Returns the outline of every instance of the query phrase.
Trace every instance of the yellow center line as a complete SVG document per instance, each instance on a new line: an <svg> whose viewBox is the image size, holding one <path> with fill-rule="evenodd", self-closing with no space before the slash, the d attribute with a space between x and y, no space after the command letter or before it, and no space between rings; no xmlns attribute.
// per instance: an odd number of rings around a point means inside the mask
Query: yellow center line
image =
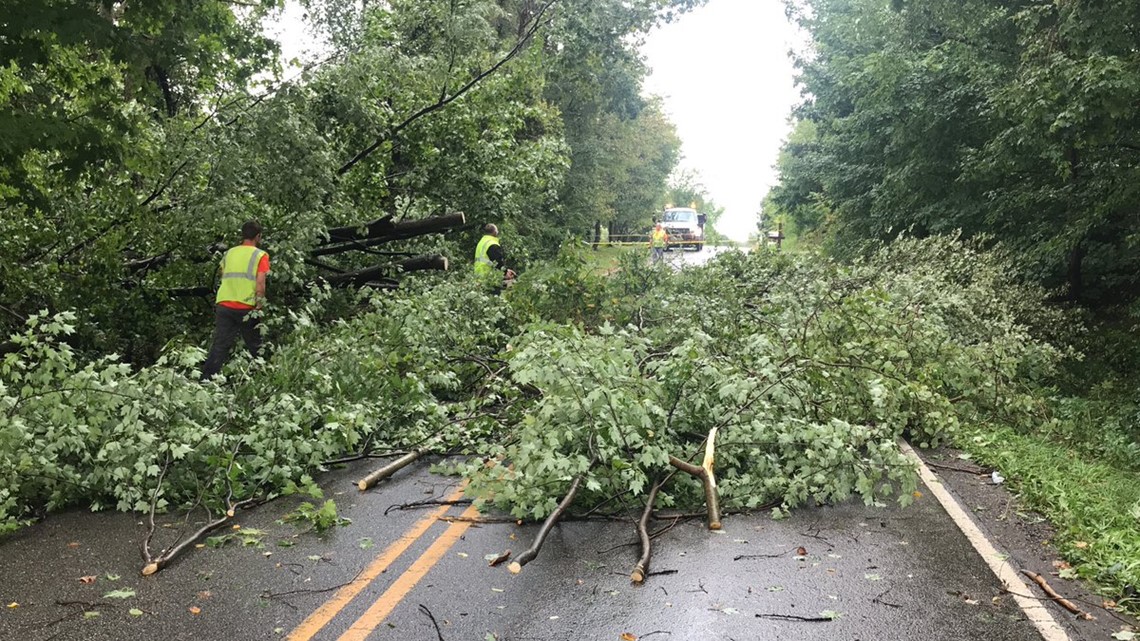
<svg viewBox="0 0 1140 641"><path fill-rule="evenodd" d="M313 637L363 590L384 571L450 509L451 505L444 505L418 522L406 533L390 545L351 582L339 590L325 603L307 618L287 636L287 641L309 641ZM448 504L453 503L462 497L466 480L455 491L444 499Z"/></svg>
<svg viewBox="0 0 1140 641"><path fill-rule="evenodd" d="M414 562L408 570L395 580L392 584L346 632L337 641L364 641L383 621L415 586L438 562L459 539L471 525L471 521L460 521L452 523L444 533ZM478 515L477 509L473 506L465 510L461 518L470 518Z"/></svg>

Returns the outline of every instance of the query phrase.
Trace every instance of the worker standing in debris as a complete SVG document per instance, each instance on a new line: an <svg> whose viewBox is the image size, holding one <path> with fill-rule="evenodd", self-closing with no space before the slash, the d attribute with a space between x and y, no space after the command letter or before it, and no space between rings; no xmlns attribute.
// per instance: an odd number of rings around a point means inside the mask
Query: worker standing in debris
<svg viewBox="0 0 1140 641"><path fill-rule="evenodd" d="M251 220L244 223L241 229L242 243L228 250L223 256L220 267L221 281L216 297L215 314L215 329L211 348L202 367L201 378L205 380L213 377L221 370L239 333L253 358L257 358L261 345L261 334L259 330L259 312L266 301L266 278L269 271L269 254L257 246L261 243L262 226L257 222Z"/></svg>
<svg viewBox="0 0 1140 641"><path fill-rule="evenodd" d="M668 234L664 229L661 222L657 222L650 236L651 262L655 264L662 262L664 258L664 253L667 247L668 241Z"/></svg>
<svg viewBox="0 0 1140 641"><path fill-rule="evenodd" d="M515 272L506 268L503 251L498 237L499 233L497 226L493 224L487 224L484 228L484 235L476 246L474 260L474 271L477 276L497 286L510 283L515 277ZM501 280L496 276L499 274L503 275Z"/></svg>

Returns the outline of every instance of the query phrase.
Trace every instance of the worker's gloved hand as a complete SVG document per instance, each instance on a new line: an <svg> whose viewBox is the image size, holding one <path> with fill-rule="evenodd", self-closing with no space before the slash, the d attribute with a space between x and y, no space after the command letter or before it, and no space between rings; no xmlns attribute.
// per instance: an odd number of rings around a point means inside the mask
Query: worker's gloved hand
<svg viewBox="0 0 1140 641"><path fill-rule="evenodd" d="M509 269L507 269L505 273L505 279L508 280L513 280L516 278L516 274L513 270Z"/></svg>

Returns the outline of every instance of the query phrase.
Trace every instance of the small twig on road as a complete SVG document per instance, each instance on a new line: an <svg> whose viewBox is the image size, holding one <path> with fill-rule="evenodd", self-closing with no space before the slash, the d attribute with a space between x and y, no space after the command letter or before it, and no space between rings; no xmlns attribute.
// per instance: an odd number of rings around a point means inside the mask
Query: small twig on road
<svg viewBox="0 0 1140 641"><path fill-rule="evenodd" d="M386 516L393 510L406 510L417 509L425 507L447 505L471 505L472 499L462 499L451 501L444 499L429 499L425 500L391 505L382 513Z"/></svg>
<svg viewBox="0 0 1140 641"><path fill-rule="evenodd" d="M1022 570L1023 573L1037 584L1046 594L1063 607L1083 620L1094 620L1092 615L1084 611L1067 599L1063 597L1052 588L1041 575L1027 570Z"/></svg>
<svg viewBox="0 0 1140 641"><path fill-rule="evenodd" d="M708 594L708 593L704 586L702 581L698 579L698 589L696 590L688 590L689 593L702 592L706 594Z"/></svg>
<svg viewBox="0 0 1140 641"><path fill-rule="evenodd" d="M438 641L446 641L443 636L439 625L432 613L425 605L419 603L419 610L427 616L431 621L437 634Z"/></svg>
<svg viewBox="0 0 1140 641"><path fill-rule="evenodd" d="M797 621L808 622L830 622L835 619L831 617L808 617L795 615L777 614L771 614L757 613L754 617L781 620Z"/></svg>
<svg viewBox="0 0 1140 641"><path fill-rule="evenodd" d="M463 522L477 524L515 523L519 520L511 517L499 517L477 516L473 517L457 516L445 516L437 517L438 520L450 523Z"/></svg>
<svg viewBox="0 0 1140 641"><path fill-rule="evenodd" d="M640 636L639 639L645 639L653 635L659 634L663 634L671 636L671 631L659 630L647 633Z"/></svg>
<svg viewBox="0 0 1140 641"><path fill-rule="evenodd" d="M647 573L646 577L669 575L678 574L679 570L673 569L671 570L663 570Z"/></svg>
<svg viewBox="0 0 1140 641"><path fill-rule="evenodd" d="M987 475L989 473L982 469L970 469L947 464L937 463L930 461L924 461L928 466L939 469L942 469L981 476Z"/></svg>
<svg viewBox="0 0 1140 641"><path fill-rule="evenodd" d="M779 558L785 555L787 553L783 553L779 554L757 554L739 555L733 558L733 561L756 559L762 559Z"/></svg>
<svg viewBox="0 0 1140 641"><path fill-rule="evenodd" d="M872 599L872 603L883 605L888 607L897 608L903 607L899 604L883 601L882 598L894 588L889 588Z"/></svg>

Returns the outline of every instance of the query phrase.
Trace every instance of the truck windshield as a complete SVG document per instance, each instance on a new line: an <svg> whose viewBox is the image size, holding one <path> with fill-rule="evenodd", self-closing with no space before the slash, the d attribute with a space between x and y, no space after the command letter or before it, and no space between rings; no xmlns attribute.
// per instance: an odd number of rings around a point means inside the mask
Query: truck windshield
<svg viewBox="0 0 1140 641"><path fill-rule="evenodd" d="M697 218L696 212L691 210L675 210L671 211L665 211L663 221L666 222L680 222L689 223L696 222Z"/></svg>

